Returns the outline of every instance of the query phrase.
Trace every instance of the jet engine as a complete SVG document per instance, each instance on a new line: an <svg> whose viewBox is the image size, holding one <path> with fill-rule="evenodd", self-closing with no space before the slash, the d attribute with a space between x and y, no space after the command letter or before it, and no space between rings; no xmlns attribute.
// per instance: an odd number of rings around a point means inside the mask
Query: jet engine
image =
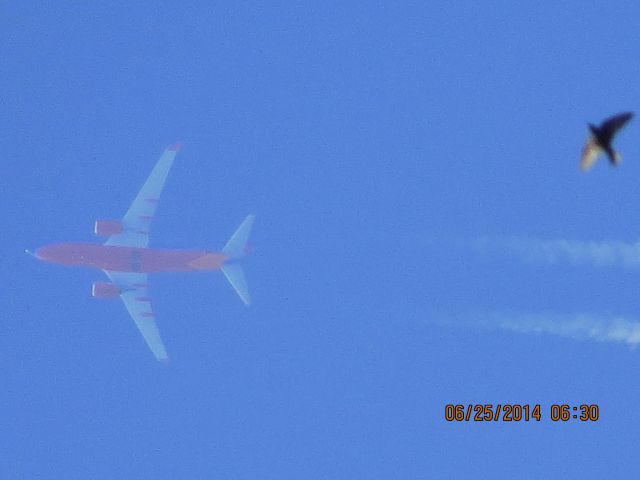
<svg viewBox="0 0 640 480"><path fill-rule="evenodd" d="M121 221L111 220L97 220L94 225L94 234L98 236L109 236L117 234L123 232L123 227Z"/></svg>
<svg viewBox="0 0 640 480"><path fill-rule="evenodd" d="M120 288L116 285L112 283L106 282L94 282L92 286L92 297L99 299L106 299L115 298L119 296L122 292Z"/></svg>

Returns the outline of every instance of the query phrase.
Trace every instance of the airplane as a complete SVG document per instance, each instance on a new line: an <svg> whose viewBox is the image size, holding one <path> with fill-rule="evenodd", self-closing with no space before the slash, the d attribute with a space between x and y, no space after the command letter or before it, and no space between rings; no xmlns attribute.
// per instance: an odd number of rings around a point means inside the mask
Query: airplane
<svg viewBox="0 0 640 480"><path fill-rule="evenodd" d="M51 263L100 269L104 271L111 282L93 282L92 296L97 299L108 299L120 297L155 358L159 361L168 362L168 356L157 327L148 288L148 275L157 272L200 272L220 269L244 303L249 306L250 298L244 274L239 262L248 252L247 242L254 220L254 215L248 215L228 241L221 251L163 249L149 248L149 227L155 213L166 179L181 145L176 143L165 150L122 219L118 221L112 220L97 220L94 225L94 234L108 238L103 245L88 243L61 243L42 246L32 254L39 259Z"/></svg>

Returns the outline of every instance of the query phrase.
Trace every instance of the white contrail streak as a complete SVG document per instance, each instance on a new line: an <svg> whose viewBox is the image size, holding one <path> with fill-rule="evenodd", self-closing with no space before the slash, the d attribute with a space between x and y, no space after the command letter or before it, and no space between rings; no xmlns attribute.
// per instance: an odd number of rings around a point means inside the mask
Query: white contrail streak
<svg viewBox="0 0 640 480"><path fill-rule="evenodd" d="M634 347L640 344L640 318L636 318L619 315L605 315L585 313L573 314L561 314L549 312L536 314L508 313L479 314L465 317L475 319L473 323L477 326L493 329L497 328L525 334L553 335L572 339L624 344ZM550 264L565 263L578 266L583 265L602 267L640 268L640 241L635 243L627 243L619 241L594 241L544 240L532 238L498 238L486 237L473 242L473 247L484 255L515 255L529 262ZM461 326L470 325L469 321L463 320L459 317L451 323Z"/></svg>
<svg viewBox="0 0 640 480"><path fill-rule="evenodd" d="M581 241L557 240L547 240L520 238L510 239L490 239L486 238L475 242L475 247L484 252L507 251L518 255L527 261L549 263L549 264L564 262L574 265L619 266L631 268L640 266L640 242L634 243L627 243L616 241L585 242Z"/></svg>
<svg viewBox="0 0 640 480"><path fill-rule="evenodd" d="M613 316L607 317L588 314L565 315L545 314L511 315L505 314L494 314L488 323L507 330L525 334L548 334L580 340L592 340L604 342L621 343L636 347L640 342L640 321L620 316Z"/></svg>

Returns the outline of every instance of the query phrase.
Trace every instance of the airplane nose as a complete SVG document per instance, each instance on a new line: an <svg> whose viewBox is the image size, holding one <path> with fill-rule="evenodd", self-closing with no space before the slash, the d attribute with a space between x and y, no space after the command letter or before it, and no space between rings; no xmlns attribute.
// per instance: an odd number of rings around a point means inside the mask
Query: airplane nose
<svg viewBox="0 0 640 480"><path fill-rule="evenodd" d="M45 260L45 261L50 259L50 252L48 248L46 247L40 247L35 250L35 252L31 252L27 250L28 253L30 253L40 260Z"/></svg>

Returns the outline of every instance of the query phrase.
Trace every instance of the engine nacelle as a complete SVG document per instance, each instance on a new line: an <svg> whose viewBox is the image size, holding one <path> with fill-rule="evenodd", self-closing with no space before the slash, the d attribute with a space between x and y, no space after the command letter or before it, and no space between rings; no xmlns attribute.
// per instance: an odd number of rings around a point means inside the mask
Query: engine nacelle
<svg viewBox="0 0 640 480"><path fill-rule="evenodd" d="M117 234L123 232L123 227L121 221L111 220L97 220L94 225L94 231L95 235L100 236L109 236Z"/></svg>
<svg viewBox="0 0 640 480"><path fill-rule="evenodd" d="M122 292L120 288L116 285L112 283L106 282L94 282L92 286L92 297L99 299L109 299L118 297Z"/></svg>

